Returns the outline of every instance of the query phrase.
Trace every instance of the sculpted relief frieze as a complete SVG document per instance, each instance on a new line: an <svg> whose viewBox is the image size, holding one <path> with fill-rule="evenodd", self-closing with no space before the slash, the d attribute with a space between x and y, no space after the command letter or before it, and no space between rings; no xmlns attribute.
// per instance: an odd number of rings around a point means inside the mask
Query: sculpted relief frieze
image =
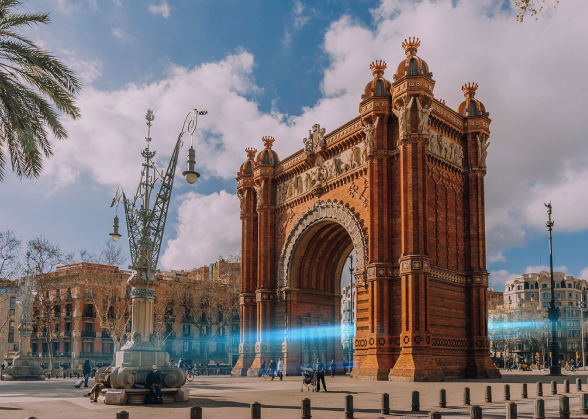
<svg viewBox="0 0 588 419"><path fill-rule="evenodd" d="M429 136L430 140L427 148L429 152L438 156L460 167L463 165L463 147L446 138L441 134L430 132Z"/></svg>
<svg viewBox="0 0 588 419"><path fill-rule="evenodd" d="M320 156L317 156L314 167L299 175L291 179L284 181L277 186L276 203L279 205L288 200L310 191L317 185L333 180L358 167L365 163L365 142L362 143L340 153L325 161L322 160Z"/></svg>

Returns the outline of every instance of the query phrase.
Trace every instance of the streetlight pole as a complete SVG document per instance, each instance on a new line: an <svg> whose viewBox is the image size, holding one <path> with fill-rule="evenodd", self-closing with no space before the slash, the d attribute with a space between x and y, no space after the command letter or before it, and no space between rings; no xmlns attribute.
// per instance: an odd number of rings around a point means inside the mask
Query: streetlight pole
<svg viewBox="0 0 588 419"><path fill-rule="evenodd" d="M585 356L584 352L585 348L584 341L584 318L583 311L586 307L586 303L584 303L583 298L583 290L580 291L582 291L581 296L581 301L579 304L580 309L581 313L581 343L582 349L581 347L582 359L582 367L584 371L585 369Z"/></svg>
<svg viewBox="0 0 588 419"><path fill-rule="evenodd" d="M37 361L32 357L30 349L30 341L33 319L33 306L32 297L37 293L36 289L35 272L30 270L28 263L30 252L27 252L27 267L24 280L19 278L17 295L20 306L19 321L19 350L13 361L12 366L7 369L4 379L8 381L15 380L29 380L33 379L40 380L44 380L45 378Z"/></svg>
<svg viewBox="0 0 588 419"><path fill-rule="evenodd" d="M551 282L551 300L548 312L548 317L552 324L551 362L550 371L549 375L561 375L561 366L559 360L559 345L557 341L557 334L556 327L560 314L559 309L555 304L555 285L553 273L552 235L552 230L554 223L551 218L552 212L552 207L551 202L544 205L547 207L548 219L546 223L549 233L550 268Z"/></svg>
<svg viewBox="0 0 588 419"><path fill-rule="evenodd" d="M352 322L352 327L347 326L349 333L348 340L349 340L348 344L349 348L348 354L349 358L348 360L349 370L351 372L353 368L354 350L355 324L355 315L356 299L356 295L354 291L355 286L353 272L354 272L353 263L353 255L351 254L349 255L350 265L349 271L350 273L350 284L351 296L350 301L351 305L350 310L350 314ZM351 328L353 331L353 336L351 336Z"/></svg>
<svg viewBox="0 0 588 419"><path fill-rule="evenodd" d="M126 220L132 264L128 267L134 271L127 282L131 287L132 310L131 315L131 337L115 356L115 367L110 376L112 388L131 388L135 382L143 382L152 365L157 365L162 377L164 387L177 388L183 386L186 380L185 373L179 369L171 366L168 353L163 350L154 338L154 302L156 295L156 288L159 284L157 265L176 171L179 152L183 145L183 135L187 133L192 137L196 129L198 116L208 113L194 109L187 114L166 171L159 172L153 160L156 153L150 149L151 138L150 131L154 117L153 111L148 110L146 116L148 129L147 146L140 154L145 159L138 188L132 201L128 199L120 186L117 191L110 207L123 203ZM194 184L200 175L193 170L196 162L193 140L188 153L188 170L182 173L189 184ZM115 215L111 237L115 242L122 236L118 233L118 216ZM157 182L161 183L159 192L155 193L154 187Z"/></svg>

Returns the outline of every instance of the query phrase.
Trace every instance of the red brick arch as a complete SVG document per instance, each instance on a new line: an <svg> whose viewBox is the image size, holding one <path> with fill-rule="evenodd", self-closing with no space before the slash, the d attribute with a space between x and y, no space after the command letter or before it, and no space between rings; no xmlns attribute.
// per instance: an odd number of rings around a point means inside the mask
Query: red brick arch
<svg viewBox="0 0 588 419"><path fill-rule="evenodd" d="M302 240L312 230L318 226L329 222L336 223L342 226L345 231L349 236L354 250L356 254L356 264L355 275L364 278L365 276L365 266L368 254L367 249L367 244L362 221L359 218L350 208L341 202L336 202L317 200L312 207L305 211L291 229L282 248L281 254L278 265L278 289L286 288L291 285L292 262Z"/></svg>

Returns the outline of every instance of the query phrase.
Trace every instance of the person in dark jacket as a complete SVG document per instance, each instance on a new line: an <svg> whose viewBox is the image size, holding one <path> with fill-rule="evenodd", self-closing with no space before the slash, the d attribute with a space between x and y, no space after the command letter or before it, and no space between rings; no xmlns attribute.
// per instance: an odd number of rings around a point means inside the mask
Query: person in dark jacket
<svg viewBox="0 0 588 419"><path fill-rule="evenodd" d="M147 403L162 403L161 394L161 374L158 372L157 365L152 365L152 371L147 374L146 378L146 382L147 386L151 391L151 393L148 398Z"/></svg>
<svg viewBox="0 0 588 419"><path fill-rule="evenodd" d="M320 388L321 380L323 385L324 391L327 391L324 376L325 368L319 357L316 362L314 369L316 374L317 380L316 379L317 388L316 392L320 391Z"/></svg>
<svg viewBox="0 0 588 419"><path fill-rule="evenodd" d="M90 366L90 362L88 359L84 362L82 370L84 377L84 387L87 388L88 386L88 382L92 369L91 364Z"/></svg>
<svg viewBox="0 0 588 419"><path fill-rule="evenodd" d="M272 381L273 381L275 377L276 365L276 364L273 359L271 359L269 365L269 371L268 371Z"/></svg>
<svg viewBox="0 0 588 419"><path fill-rule="evenodd" d="M333 358L330 364L330 369L331 377L334 378L335 376L336 369L336 365L334 360Z"/></svg>
<svg viewBox="0 0 588 419"><path fill-rule="evenodd" d="M263 376L266 372L266 364L265 359L260 366L259 375L260 377L264 377Z"/></svg>

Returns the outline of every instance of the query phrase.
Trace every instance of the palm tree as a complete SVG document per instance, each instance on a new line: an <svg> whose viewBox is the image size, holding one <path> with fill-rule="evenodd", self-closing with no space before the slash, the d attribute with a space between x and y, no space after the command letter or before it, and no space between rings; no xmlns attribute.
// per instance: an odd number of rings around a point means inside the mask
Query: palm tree
<svg viewBox="0 0 588 419"><path fill-rule="evenodd" d="M0 0L0 182L4 181L6 156L9 155L13 170L19 178L31 178L40 176L44 157L52 156L52 150L49 130L56 139L67 139L67 133L59 120L60 115L65 114L75 119L80 117L80 111L74 104L74 96L79 92L81 85L73 72L52 55L18 33L21 28L51 23L48 14L24 13L15 13L15 8L21 4L21 0Z"/></svg>

